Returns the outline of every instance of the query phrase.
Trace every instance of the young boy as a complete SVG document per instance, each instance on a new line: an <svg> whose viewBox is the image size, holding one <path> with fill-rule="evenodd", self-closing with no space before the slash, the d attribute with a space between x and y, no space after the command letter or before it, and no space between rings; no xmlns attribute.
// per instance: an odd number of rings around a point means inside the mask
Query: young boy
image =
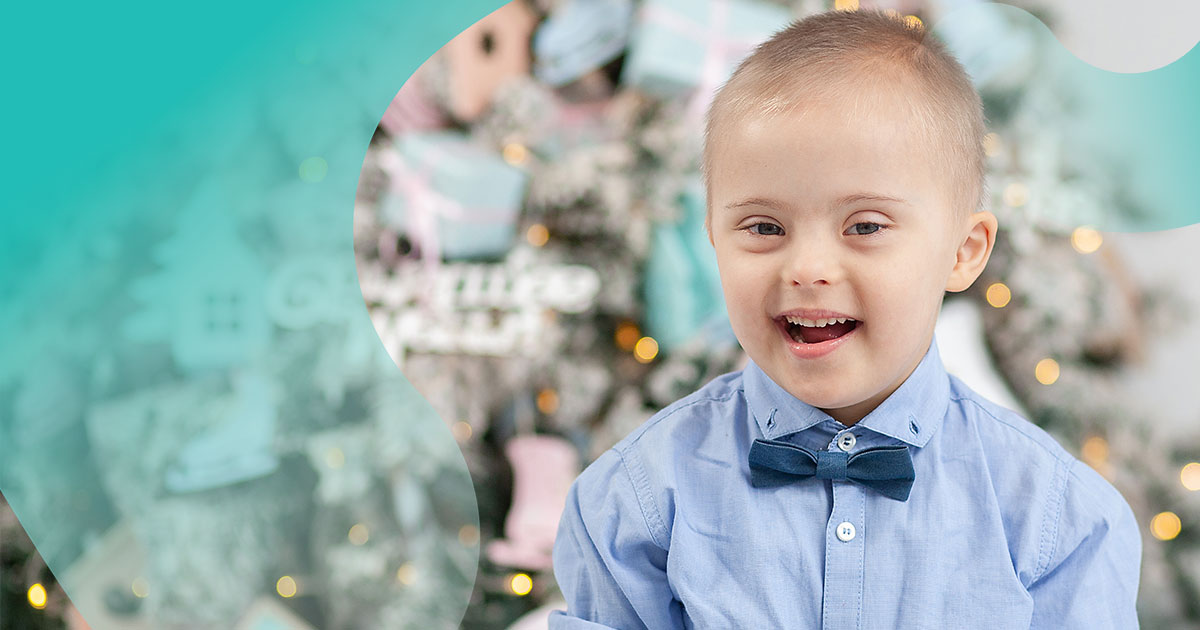
<svg viewBox="0 0 1200 630"><path fill-rule="evenodd" d="M705 151L709 225L733 329L751 361L743 371L725 375L660 412L589 466L570 490L557 535L553 567L569 608L552 614L550 628L823 628L827 630L918 628L1134 628L1142 539L1133 513L1116 489L1028 420L981 397L942 366L932 332L945 291L964 291L978 278L990 255L998 226L994 214L979 211L983 186L981 103L962 67L925 31L880 13L834 11L795 23L762 45L721 89L709 111Z"/></svg>

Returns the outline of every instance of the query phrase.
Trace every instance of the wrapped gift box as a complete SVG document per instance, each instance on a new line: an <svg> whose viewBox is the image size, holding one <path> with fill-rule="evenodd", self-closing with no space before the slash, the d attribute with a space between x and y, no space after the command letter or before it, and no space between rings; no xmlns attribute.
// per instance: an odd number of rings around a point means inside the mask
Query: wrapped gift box
<svg viewBox="0 0 1200 630"><path fill-rule="evenodd" d="M407 234L425 257L435 256L446 260L461 259L496 259L502 257L513 244L518 216L524 200L528 177L524 170L510 165L492 150L474 143L463 133L446 131L407 134L398 139L393 151L387 152L384 166L391 178L389 191L381 203L381 218L385 224Z"/></svg>
<svg viewBox="0 0 1200 630"><path fill-rule="evenodd" d="M579 79L588 73L603 66L623 53L627 45L633 10L632 0L569 0L540 25L533 38L534 62L534 74L540 80L550 85L558 87Z"/></svg>
<svg viewBox="0 0 1200 630"><path fill-rule="evenodd" d="M660 348L668 351L699 335L713 336L713 342L726 327L727 315L715 255L704 228L705 206L705 190L697 177L691 181L680 198L680 220L675 223L660 222L653 229L651 252L645 268L644 283L647 333L659 343Z"/></svg>
<svg viewBox="0 0 1200 630"><path fill-rule="evenodd" d="M737 65L760 43L789 24L790 16L787 9L750 0L646 0L639 9L621 79L623 83L665 98L680 97L698 89L705 100L730 76Z"/></svg>

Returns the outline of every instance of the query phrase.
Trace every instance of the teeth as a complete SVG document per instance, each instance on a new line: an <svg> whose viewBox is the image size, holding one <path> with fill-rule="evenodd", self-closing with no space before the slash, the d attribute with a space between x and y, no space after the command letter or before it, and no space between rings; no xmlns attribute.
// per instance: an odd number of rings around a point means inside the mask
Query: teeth
<svg viewBox="0 0 1200 630"><path fill-rule="evenodd" d="M808 327L824 327L830 324L837 323L844 323L848 321L855 321L850 318L825 318L813 320L804 319L797 317L788 316L785 320L794 325L800 325Z"/></svg>

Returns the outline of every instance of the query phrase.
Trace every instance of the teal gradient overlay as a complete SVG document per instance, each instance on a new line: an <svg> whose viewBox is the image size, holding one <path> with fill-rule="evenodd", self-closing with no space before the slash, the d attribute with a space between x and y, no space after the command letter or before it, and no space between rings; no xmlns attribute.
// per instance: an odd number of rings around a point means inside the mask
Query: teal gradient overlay
<svg viewBox="0 0 1200 630"><path fill-rule="evenodd" d="M7 9L0 39L5 65L3 192L0 244L0 489L67 593L96 630L116 627L101 603L104 590L135 575L147 580L142 612L153 616L152 627L232 627L252 596L272 593L280 575L295 575L304 595L389 603L390 619L357 619L353 609L331 613L362 627L456 627L475 578L478 544L460 542L461 527L479 527L475 496L463 457L445 424L401 375L379 343L358 290L352 243L353 204L363 158L376 123L400 86L431 53L503 2L469 0L453 4L361 2L214 3L173 6L141 2L116 7L21 4ZM384 585L338 581L351 573L330 559L304 559L305 548L320 537L362 557L386 557ZM388 495L392 514L377 514L350 489L362 485ZM178 611L203 598L218 602L198 618L180 618ZM345 542L353 524L366 523L371 536L360 546ZM396 578L401 562L416 570L413 585Z"/></svg>
<svg viewBox="0 0 1200 630"><path fill-rule="evenodd" d="M1200 160L1200 119L1193 114L1200 108L1200 53L1195 48L1171 64L1145 73L1115 73L1094 67L1065 48L1047 25L1024 9L996 3L969 3L952 10L930 28L948 44L974 77L987 105L989 86L1003 90L1021 86L1025 100L1040 98L1053 106L1048 111L1066 111L1066 116L1050 114L1023 124L1028 133L1062 134L1061 150L1075 173L1053 173L1052 177L1093 181L1085 208L1031 199L1028 210L1033 217L1068 230L1083 223L1103 230L1125 232L1165 230L1200 222L1200 206L1191 190L1192 173ZM1031 180L1040 175L1035 165L1025 165ZM990 118L1004 114L991 107L987 113ZM1026 105L1025 112L1036 112L1039 107Z"/></svg>

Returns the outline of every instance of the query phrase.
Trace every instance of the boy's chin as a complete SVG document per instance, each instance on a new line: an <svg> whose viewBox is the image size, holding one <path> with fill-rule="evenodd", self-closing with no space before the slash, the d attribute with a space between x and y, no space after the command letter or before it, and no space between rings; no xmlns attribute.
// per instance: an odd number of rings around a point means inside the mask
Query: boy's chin
<svg viewBox="0 0 1200 630"><path fill-rule="evenodd" d="M847 387L845 383L833 382L825 384L815 382L793 374L791 379L783 380L784 388L796 398L816 408L824 410L850 407L862 402L861 397L855 395L852 387Z"/></svg>

